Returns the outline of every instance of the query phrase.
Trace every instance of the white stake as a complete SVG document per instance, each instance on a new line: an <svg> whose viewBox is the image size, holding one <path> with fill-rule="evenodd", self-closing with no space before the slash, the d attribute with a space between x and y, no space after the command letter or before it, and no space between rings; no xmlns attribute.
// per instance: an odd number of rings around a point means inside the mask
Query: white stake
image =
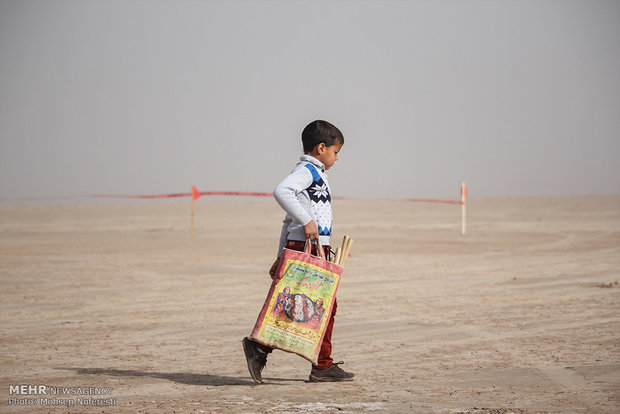
<svg viewBox="0 0 620 414"><path fill-rule="evenodd" d="M192 186L192 194L191 215L191 234L193 239L195 235L194 217L195 215L195 202L201 195L201 193L197 190L196 186Z"/></svg>
<svg viewBox="0 0 620 414"><path fill-rule="evenodd" d="M195 236L195 224L194 226L195 220L194 221L195 212L195 207L194 209L195 200L192 200L191 209L191 235L193 239Z"/></svg>
<svg viewBox="0 0 620 414"><path fill-rule="evenodd" d="M466 207L467 191L467 187L465 182L462 182L461 189L461 195L462 217L462 235L466 235Z"/></svg>

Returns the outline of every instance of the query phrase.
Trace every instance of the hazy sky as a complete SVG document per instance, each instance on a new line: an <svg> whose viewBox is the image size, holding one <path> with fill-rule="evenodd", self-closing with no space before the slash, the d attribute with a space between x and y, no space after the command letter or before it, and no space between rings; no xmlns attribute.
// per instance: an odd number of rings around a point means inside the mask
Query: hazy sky
<svg viewBox="0 0 620 414"><path fill-rule="evenodd" d="M189 191L192 184L203 190L270 191L293 167L301 153L300 132L313 119L326 119L341 128L346 140L340 159L329 173L333 193L340 196L458 198L460 181L467 180L471 196L620 193L620 1L467 1L272 1L0 0L0 197L57 196L111 193L150 194Z"/></svg>

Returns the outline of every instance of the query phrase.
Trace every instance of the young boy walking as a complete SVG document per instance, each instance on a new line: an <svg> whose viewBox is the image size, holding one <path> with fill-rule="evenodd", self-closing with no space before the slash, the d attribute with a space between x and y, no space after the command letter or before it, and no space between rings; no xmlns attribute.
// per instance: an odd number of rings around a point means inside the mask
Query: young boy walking
<svg viewBox="0 0 620 414"><path fill-rule="evenodd" d="M328 122L317 120L306 126L302 133L302 139L304 154L293 170L274 190L274 197L286 213L282 229L278 251L278 257L270 269L270 275L274 278L283 248L299 251L303 251L306 240L314 241L318 240L325 251L326 258L331 254L330 239L332 228L332 214L330 189L325 172L331 168L338 159L338 154L344 143L344 138L340 130ZM319 353L317 365L313 365L309 377L310 381L349 381L353 379L354 374L345 371L338 366L343 362L335 363L331 357L332 348L331 338L337 306L336 299L334 304ZM250 374L256 382L262 383L262 371L266 364L268 354L273 350L246 337L242 342ZM315 244L313 246L313 254L317 253Z"/></svg>

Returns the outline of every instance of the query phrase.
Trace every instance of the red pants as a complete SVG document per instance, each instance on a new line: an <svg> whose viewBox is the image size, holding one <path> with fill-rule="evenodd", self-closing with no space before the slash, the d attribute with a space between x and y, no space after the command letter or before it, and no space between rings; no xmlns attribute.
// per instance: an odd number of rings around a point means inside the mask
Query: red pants
<svg viewBox="0 0 620 414"><path fill-rule="evenodd" d="M326 329L319 353L318 360L316 367L320 369L327 369L333 365L333 360L331 357L332 347L331 342L332 332L334 324L334 319L337 309L337 301L335 298L332 310ZM299 251L303 251L305 246L305 242L288 240L286 246L286 248ZM271 353L273 349L262 344L258 344L261 350L267 354ZM329 253L331 252L330 246L323 246L326 257L329 257ZM312 253L316 254L316 247L312 246Z"/></svg>

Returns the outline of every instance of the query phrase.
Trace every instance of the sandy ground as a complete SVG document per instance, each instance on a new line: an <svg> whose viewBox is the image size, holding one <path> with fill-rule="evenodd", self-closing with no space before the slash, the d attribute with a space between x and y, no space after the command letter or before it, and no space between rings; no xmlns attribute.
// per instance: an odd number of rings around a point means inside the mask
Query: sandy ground
<svg viewBox="0 0 620 414"><path fill-rule="evenodd" d="M472 199L468 206L468 235L460 235L460 206L381 200L341 200L335 206L337 245L345 233L355 240L338 293L339 306L334 333L334 357L357 376L354 382L337 384L308 384L309 362L289 353L274 352L264 372L268 384L254 385L249 376L240 341L252 329L270 284L267 270L274 259L282 214L273 199L200 199L196 204L196 237L190 238L190 201L141 201L124 203L0 206L1 337L0 412L27 413L101 412L118 413L564 413L619 413L620 403L620 196ZM47 394L15 394L15 385L44 385ZM109 392L103 395L51 394L54 386L81 391ZM113 402L114 406L76 405L86 397ZM35 401L37 406L8 405L10 399ZM53 402L74 402L75 406L52 406Z"/></svg>

